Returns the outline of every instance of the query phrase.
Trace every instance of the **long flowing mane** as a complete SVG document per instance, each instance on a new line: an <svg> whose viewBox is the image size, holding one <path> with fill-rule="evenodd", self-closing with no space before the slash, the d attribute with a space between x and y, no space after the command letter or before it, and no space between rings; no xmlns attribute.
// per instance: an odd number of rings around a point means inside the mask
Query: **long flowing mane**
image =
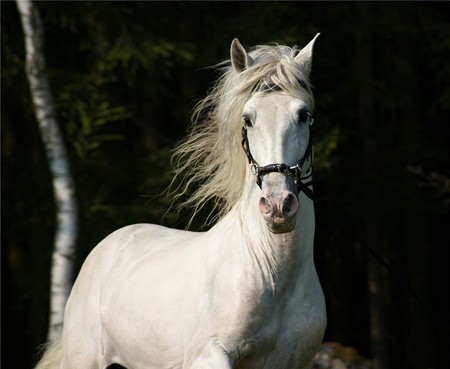
<svg viewBox="0 0 450 369"><path fill-rule="evenodd" d="M314 101L307 73L303 72L304 66L293 59L300 50L295 46L291 48L283 45L274 44L270 45L257 45L249 54L254 62L249 68L240 73L235 71L229 59L215 66L222 73L207 96L195 106L188 134L173 151L172 162L174 169L174 179L170 188L172 193L178 192L178 197L193 190L191 195L179 205L179 209L187 207L193 209L193 217L207 202L212 201L213 211L218 210L215 220L224 215L234 206L241 196L245 180L247 161L241 146L242 113L245 102L255 93L265 93L275 90L283 90L304 100L313 109Z"/></svg>

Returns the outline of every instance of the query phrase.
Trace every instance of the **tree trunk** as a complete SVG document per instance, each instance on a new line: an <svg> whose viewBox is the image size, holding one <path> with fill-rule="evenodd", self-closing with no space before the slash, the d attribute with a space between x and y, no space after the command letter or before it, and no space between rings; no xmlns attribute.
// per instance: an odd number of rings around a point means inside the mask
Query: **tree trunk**
<svg viewBox="0 0 450 369"><path fill-rule="evenodd" d="M432 285L430 255L429 241L427 237L427 220L424 216L427 204L416 182L416 178L407 176L403 181L404 190L408 195L404 204L404 217L405 237L404 248L402 256L406 261L406 268L407 284L428 306L432 306L431 289ZM423 121L422 111L423 107L419 95L419 82L420 70L417 62L420 58L415 44L409 39L401 38L396 48L401 51L403 55L409 55L409 59L405 59L400 73L396 73L396 79L401 80L397 94L400 101L396 105L404 108L397 114L402 132L404 154L410 161L406 164L413 165L423 158L417 155L420 147L424 147L422 140L422 127L426 126ZM436 342L434 342L433 322L432 315L417 302L409 293L406 300L406 308L407 324L405 328L406 366L410 368L430 368L436 366Z"/></svg>
<svg viewBox="0 0 450 369"><path fill-rule="evenodd" d="M45 60L43 46L43 29L38 10L30 0L16 0L17 7L20 15L24 35L26 58L26 72L28 80L36 118L39 126L41 138L44 144L51 175L56 209L56 224L54 249L52 259L50 310L48 340L53 341L59 336L62 329L64 310L65 304L71 288L77 231L77 209L74 184L70 171L69 164L62 134L57 123L53 99L45 70Z"/></svg>
<svg viewBox="0 0 450 369"><path fill-rule="evenodd" d="M380 158L379 124L376 119L376 108L374 92L374 58L372 33L368 32L355 34L355 66L354 70L357 75L357 88L358 92L357 111L361 135L361 158L362 162L361 175L363 180L361 193L363 209L364 237L367 246L382 257L386 244L381 216L382 212L382 201L379 179L381 175L382 165ZM389 294L389 287L386 281L386 272L378 262L371 255L367 254L368 311L369 315L370 346L374 369L387 369L391 367L391 357L390 344L387 338L389 329L390 315L386 307ZM366 19L364 12L371 9L367 7L357 7L357 18Z"/></svg>

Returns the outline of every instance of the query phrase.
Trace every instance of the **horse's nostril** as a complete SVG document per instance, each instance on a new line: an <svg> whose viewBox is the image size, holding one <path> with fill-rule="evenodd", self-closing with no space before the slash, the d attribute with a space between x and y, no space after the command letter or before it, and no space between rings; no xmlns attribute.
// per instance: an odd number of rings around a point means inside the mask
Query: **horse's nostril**
<svg viewBox="0 0 450 369"><path fill-rule="evenodd" d="M291 210L291 206L293 202L295 202L293 198L294 196L291 194L290 194L284 199L283 204L283 212L289 212Z"/></svg>
<svg viewBox="0 0 450 369"><path fill-rule="evenodd" d="M298 211L299 205L298 201L296 196L290 193L285 198L283 202L282 212L287 216L293 216Z"/></svg>
<svg viewBox="0 0 450 369"><path fill-rule="evenodd" d="M259 208L261 213L264 214L271 214L272 212L272 207L268 198L266 197L261 197L259 203Z"/></svg>
<svg viewBox="0 0 450 369"><path fill-rule="evenodd" d="M289 195L284 201L283 204L283 208L282 206L283 213L288 213L290 211L291 207L291 199Z"/></svg>

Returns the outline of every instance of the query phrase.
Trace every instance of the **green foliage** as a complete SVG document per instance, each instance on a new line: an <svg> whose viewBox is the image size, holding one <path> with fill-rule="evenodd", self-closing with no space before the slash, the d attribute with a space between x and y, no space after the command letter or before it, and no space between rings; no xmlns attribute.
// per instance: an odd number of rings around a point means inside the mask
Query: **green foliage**
<svg viewBox="0 0 450 369"><path fill-rule="evenodd" d="M56 102L58 107L58 116L60 121L63 122L67 137L73 148L76 155L81 159L85 159L92 151L101 149L102 144L109 141L121 140L125 137L120 133L111 133L104 129L112 123L124 120L131 117L131 112L122 106L112 106L112 102L108 101L108 97L103 95L99 92L101 86L92 85L87 81L77 81L76 83L65 85L58 94Z"/></svg>

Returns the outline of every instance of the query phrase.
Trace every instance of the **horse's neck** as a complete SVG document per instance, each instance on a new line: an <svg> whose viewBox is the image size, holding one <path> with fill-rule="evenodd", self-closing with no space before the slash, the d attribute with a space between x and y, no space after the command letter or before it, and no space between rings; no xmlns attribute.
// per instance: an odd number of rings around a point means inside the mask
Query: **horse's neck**
<svg viewBox="0 0 450 369"><path fill-rule="evenodd" d="M249 260L259 267L266 282L276 289L281 288L287 283L298 277L300 273L313 263L313 251L314 229L315 225L313 204L304 194L300 194L300 209L297 214L296 227L292 232L281 234L274 234L270 232L257 206L260 193L259 188L255 188L247 194L244 194L240 202L236 205L237 209L240 229L244 240L244 247Z"/></svg>

